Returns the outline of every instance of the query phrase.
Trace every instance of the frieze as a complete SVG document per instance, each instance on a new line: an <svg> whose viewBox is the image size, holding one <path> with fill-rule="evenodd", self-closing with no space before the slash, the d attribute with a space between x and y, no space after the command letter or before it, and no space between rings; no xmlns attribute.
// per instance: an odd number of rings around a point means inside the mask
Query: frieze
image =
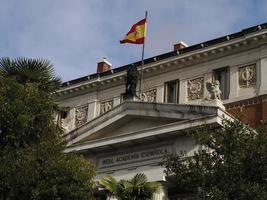
<svg viewBox="0 0 267 200"><path fill-rule="evenodd" d="M191 100L202 99L204 95L204 78L203 77L194 79L188 81L188 100Z"/></svg>
<svg viewBox="0 0 267 200"><path fill-rule="evenodd" d="M113 99L111 100L105 101L100 103L100 114L102 114L112 109L113 107Z"/></svg>
<svg viewBox="0 0 267 200"><path fill-rule="evenodd" d="M149 91L142 92L142 96L141 97L143 101L148 102L156 102L156 100L157 90L155 89L151 89L153 90L147 90Z"/></svg>
<svg viewBox="0 0 267 200"><path fill-rule="evenodd" d="M82 125L87 122L88 110L88 105L84 105L86 106L81 106L76 108L75 115L75 125L76 127L80 127Z"/></svg>
<svg viewBox="0 0 267 200"><path fill-rule="evenodd" d="M250 65L244 66L239 68L239 83L240 87L250 87L256 84L256 65L255 63Z"/></svg>

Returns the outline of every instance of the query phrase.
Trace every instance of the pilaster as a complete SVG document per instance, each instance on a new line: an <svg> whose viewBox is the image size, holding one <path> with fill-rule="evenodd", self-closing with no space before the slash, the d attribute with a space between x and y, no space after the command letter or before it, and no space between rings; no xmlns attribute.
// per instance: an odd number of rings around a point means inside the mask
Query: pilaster
<svg viewBox="0 0 267 200"><path fill-rule="evenodd" d="M97 113L97 101L96 99L88 103L88 112L87 121L89 121L96 117Z"/></svg>
<svg viewBox="0 0 267 200"><path fill-rule="evenodd" d="M121 102L121 97L119 96L115 97L114 96L113 103L113 107L114 107L120 104Z"/></svg>
<svg viewBox="0 0 267 200"><path fill-rule="evenodd" d="M261 75L260 80L260 89L259 94L261 95L263 94L267 94L267 77L266 79L267 71L267 58L265 57L266 58L261 58L260 62L259 71L260 73L259 74Z"/></svg>
<svg viewBox="0 0 267 200"><path fill-rule="evenodd" d="M238 68L237 66L235 67L230 67L230 88L229 99L230 99L238 97L239 84L238 83Z"/></svg>
<svg viewBox="0 0 267 200"><path fill-rule="evenodd" d="M188 100L187 97L187 81L185 78L184 80L180 80L179 87L179 104L186 104Z"/></svg>
<svg viewBox="0 0 267 200"><path fill-rule="evenodd" d="M161 86L157 86L156 91L157 89L156 102L159 103L163 103L164 101L164 85L159 85Z"/></svg>
<svg viewBox="0 0 267 200"><path fill-rule="evenodd" d="M204 86L203 91L204 89L204 94L203 99L205 99L209 94L209 92L206 87L206 83L208 82L212 83L213 82L212 77L213 79L212 72L208 73L205 73L204 76Z"/></svg>

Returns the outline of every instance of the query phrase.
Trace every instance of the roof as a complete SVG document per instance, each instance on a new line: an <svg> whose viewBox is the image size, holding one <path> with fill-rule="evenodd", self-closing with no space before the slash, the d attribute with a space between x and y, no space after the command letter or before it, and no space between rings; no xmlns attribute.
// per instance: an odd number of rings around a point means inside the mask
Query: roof
<svg viewBox="0 0 267 200"><path fill-rule="evenodd" d="M157 61L164 60L164 59L194 51L200 49L201 49L215 45L228 41L235 39L240 38L252 33L263 30L263 29L267 29L267 23L263 23L263 24L258 25L247 28L235 33L221 37L194 45L186 47L177 51L172 51L162 54L148 58L144 60L144 64L148 64ZM119 67L115 68L105 72L92 74L72 80L63 83L61 87L64 87L93 79L106 76L123 71L126 71L129 67L133 65L135 66L139 66L141 65L141 61L136 62L132 63Z"/></svg>

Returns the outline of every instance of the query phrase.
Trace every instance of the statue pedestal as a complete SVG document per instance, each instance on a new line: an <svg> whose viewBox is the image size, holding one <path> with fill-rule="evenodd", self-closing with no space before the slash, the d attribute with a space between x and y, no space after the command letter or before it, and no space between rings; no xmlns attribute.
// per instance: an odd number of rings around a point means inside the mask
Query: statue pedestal
<svg viewBox="0 0 267 200"><path fill-rule="evenodd" d="M218 99L214 99L208 100L206 99L202 101L201 105L208 106L215 106L221 108L223 110L225 110L225 106L224 106L222 101Z"/></svg>
<svg viewBox="0 0 267 200"><path fill-rule="evenodd" d="M123 101L141 101L141 99L136 95L131 95L124 93L123 96Z"/></svg>

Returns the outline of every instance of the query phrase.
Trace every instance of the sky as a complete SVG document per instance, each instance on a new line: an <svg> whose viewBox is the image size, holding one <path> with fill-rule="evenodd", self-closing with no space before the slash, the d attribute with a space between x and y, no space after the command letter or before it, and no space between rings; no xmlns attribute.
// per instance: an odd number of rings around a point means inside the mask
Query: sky
<svg viewBox="0 0 267 200"><path fill-rule="evenodd" d="M40 58L45 58L51 61L54 65L56 73L64 81L72 80L84 76L95 73L97 64L104 56L112 65L112 69L141 60L142 45L120 44L119 42L129 30L133 24L144 18L145 11L148 10L148 21L145 51L145 58L172 51L174 44L183 41L188 45L192 45L236 32L246 28L267 22L267 0L151 0L38 0L0 0L0 57L6 57L15 58L19 57Z"/></svg>

